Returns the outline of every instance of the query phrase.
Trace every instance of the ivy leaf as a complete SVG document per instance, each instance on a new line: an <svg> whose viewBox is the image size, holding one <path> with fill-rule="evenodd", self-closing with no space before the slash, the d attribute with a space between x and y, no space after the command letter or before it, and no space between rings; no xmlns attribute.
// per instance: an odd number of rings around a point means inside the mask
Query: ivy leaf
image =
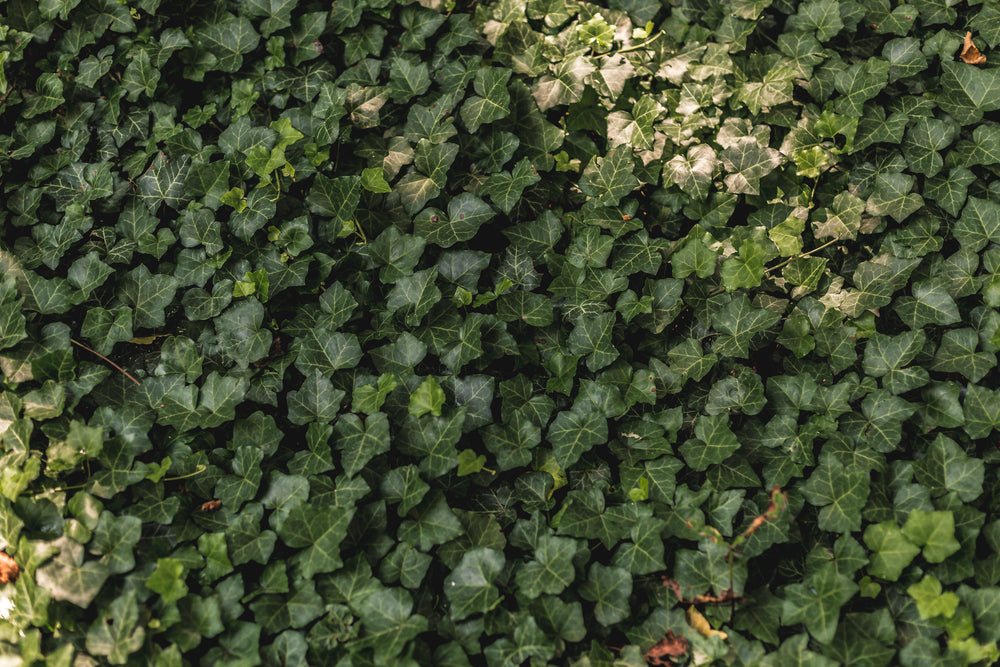
<svg viewBox="0 0 1000 667"><path fill-rule="evenodd" d="M781 154L776 150L760 145L755 137L740 137L737 141L724 149L719 156L727 171L732 172L724 179L730 193L739 194L758 194L759 181L782 163Z"/></svg>
<svg viewBox="0 0 1000 667"><path fill-rule="evenodd" d="M920 195L912 192L915 181L915 176L898 173L883 173L876 176L875 191L867 201L867 211L875 215L889 215L898 222L903 220L920 208L923 204L923 200Z"/></svg>
<svg viewBox="0 0 1000 667"><path fill-rule="evenodd" d="M703 200L707 197L715 170L719 162L715 151L709 146L705 144L696 144L688 149L686 156L676 155L664 164L663 175L665 185L676 184L684 192L697 200Z"/></svg>
<svg viewBox="0 0 1000 667"><path fill-rule="evenodd" d="M589 370L596 371L602 369L618 358L619 352L611 345L612 329L615 322L615 313L603 313L598 315L578 317L573 329L568 338L568 347L570 354L588 355L586 364Z"/></svg>
<svg viewBox="0 0 1000 667"><path fill-rule="evenodd" d="M568 58L550 66L551 74L544 74L535 84L532 93L539 109L545 111L557 105L569 104L578 101L583 94L585 79L597 69L589 57L581 55L574 58Z"/></svg>
<svg viewBox="0 0 1000 667"><path fill-rule="evenodd" d="M406 521L400 526L399 535L400 539L416 546L424 551L428 551L434 546L446 543L462 534L462 527L458 519L447 503L443 495L438 492L433 494L411 513L411 520Z"/></svg>
<svg viewBox="0 0 1000 667"><path fill-rule="evenodd" d="M444 586L445 595L450 603L450 617L456 621L465 619L474 614L487 612L500 600L500 594L494 582L504 567L505 559L502 552L484 547L478 547L465 552L460 562L445 579Z"/></svg>
<svg viewBox="0 0 1000 667"><path fill-rule="evenodd" d="M834 0L810 0L799 6L797 13L788 18L789 27L795 30L808 31L815 31L817 39L824 42L829 40L844 28L838 3Z"/></svg>
<svg viewBox="0 0 1000 667"><path fill-rule="evenodd" d="M466 99L460 112L461 117L470 132L475 133L483 124L492 122L505 117L510 113L510 96L507 90L507 84L513 71L503 68L482 68L477 71L473 83L475 94Z"/></svg>
<svg viewBox="0 0 1000 667"><path fill-rule="evenodd" d="M918 482L928 487L935 496L942 495L949 492L955 492L964 502L971 502L980 496L983 490L984 470L984 461L970 457L951 439L943 435L939 434L931 444L924 457L914 464L914 473Z"/></svg>
<svg viewBox="0 0 1000 667"><path fill-rule="evenodd" d="M728 413L698 417L694 430L696 438L685 442L680 448L680 452L687 464L696 470L705 470L710 465L720 463L738 450L740 446L736 436L729 427Z"/></svg>
<svg viewBox="0 0 1000 667"><path fill-rule="evenodd" d="M102 562L106 565L111 574L121 574L131 571L135 566L135 559L133 553L133 549L141 537L141 522L137 517L127 515L119 517L107 511L101 513L88 548L92 553L103 554Z"/></svg>
<svg viewBox="0 0 1000 667"><path fill-rule="evenodd" d="M810 503L821 508L819 516L819 524L823 530L842 533L861 529L861 511L864 507L870 491L868 472L854 467L847 468L837 459L830 457L822 461L802 487L803 492Z"/></svg>
<svg viewBox="0 0 1000 667"><path fill-rule="evenodd" d="M837 73L834 78L834 82L837 89L843 96L839 98L835 108L837 113L848 116L861 117L863 113L863 103L878 94L887 84L889 68L889 62L881 59L872 57L866 61L857 63Z"/></svg>
<svg viewBox="0 0 1000 667"><path fill-rule="evenodd" d="M247 18L231 16L226 20L208 25L197 33L197 37L202 44L215 55L217 59L212 68L227 72L236 72L242 64L243 60L242 56L253 51L259 44L260 36L254 29L253 25Z"/></svg>
<svg viewBox="0 0 1000 667"><path fill-rule="evenodd" d="M976 252L982 250L988 243L1000 241L1000 205L990 200L969 197L958 222L954 224L953 234L962 246Z"/></svg>
<svg viewBox="0 0 1000 667"><path fill-rule="evenodd" d="M524 189L536 183L541 179L534 167L527 158L523 158L515 166L511 172L503 171L492 174L480 189L480 194L487 196L508 216L521 198Z"/></svg>
<svg viewBox="0 0 1000 667"><path fill-rule="evenodd" d="M742 243L738 257L731 257L724 260L720 270L721 279L727 291L733 291L742 288L759 286L764 274L764 263L765 251L763 247L750 239Z"/></svg>
<svg viewBox="0 0 1000 667"><path fill-rule="evenodd" d="M296 367L306 375L314 370L328 376L338 369L354 367L363 356L355 334L334 333L323 327L308 329L301 337L296 338L293 349L297 354L295 361Z"/></svg>
<svg viewBox="0 0 1000 667"><path fill-rule="evenodd" d="M578 461L580 457L595 445L606 441L608 433L607 421L600 413L590 412L582 413L574 411L564 411L559 413L549 428L545 438L553 444L555 456L560 465L564 469L568 468Z"/></svg>
<svg viewBox="0 0 1000 667"><path fill-rule="evenodd" d="M160 71L154 67L148 49L142 48L134 55L126 68L122 78L122 83L128 94L128 99L133 102L137 100L141 93L152 99L161 76Z"/></svg>
<svg viewBox="0 0 1000 667"><path fill-rule="evenodd" d="M388 451L390 447L390 427L386 414L376 413L363 420L355 414L345 414L340 416L334 426L337 436L335 447L341 452L341 463L347 475L354 476L364 468L371 459Z"/></svg>
<svg viewBox="0 0 1000 667"><path fill-rule="evenodd" d="M866 545L875 552L871 555L868 571L874 576L890 581L898 580L904 569L920 551L920 547L913 544L906 537L895 521L888 521L877 524L870 524L865 530L863 539Z"/></svg>
<svg viewBox="0 0 1000 667"><path fill-rule="evenodd" d="M164 310L172 301L179 282L172 276L161 274L152 274L143 264L134 269L122 280L120 288L120 298L133 308L133 325L138 329L161 327L165 325L165 315Z"/></svg>
<svg viewBox="0 0 1000 667"><path fill-rule="evenodd" d="M941 92L941 107L963 124L973 123L982 117L982 113L1000 109L1000 74L993 69L984 69L958 61L943 59L942 63Z"/></svg>
<svg viewBox="0 0 1000 667"><path fill-rule="evenodd" d="M633 175L634 162L631 153L624 149L620 148L610 151L606 157L595 157L588 165L584 171L580 182L580 189L588 196L597 200L595 204L603 206L617 206L622 197L626 195L639 185L638 181Z"/></svg>
<svg viewBox="0 0 1000 667"><path fill-rule="evenodd" d="M322 216L323 220L318 226L321 238L336 239L345 223L351 222L360 199L361 177L353 176L344 176L333 178L317 175L306 198L306 203L312 213Z"/></svg>
<svg viewBox="0 0 1000 667"><path fill-rule="evenodd" d="M470 193L462 193L449 202L447 215L434 208L426 208L418 214L415 221L415 233L425 238L427 242L447 248L459 242L468 240L474 237L481 226L493 218L495 213L485 202Z"/></svg>
<svg viewBox="0 0 1000 667"><path fill-rule="evenodd" d="M632 591L632 578L626 570L613 566L605 566L599 563L592 563L589 570L587 579L580 589L580 594L584 599L594 603L594 614L597 621L606 627L622 621L630 615L628 599Z"/></svg>
<svg viewBox="0 0 1000 667"><path fill-rule="evenodd" d="M784 591L785 595L781 613L783 623L803 623L814 638L822 643L831 641L837 628L841 608L858 590L858 586L848 577L837 572L836 567L831 564L823 567L803 580L803 584L795 584L787 586Z"/></svg>
<svg viewBox="0 0 1000 667"><path fill-rule="evenodd" d="M110 664L126 664L129 656L141 648L145 639L145 629L141 626L137 627L139 619L138 607L135 591L130 591L113 600L105 612L93 622L86 636L86 647L91 654L105 656Z"/></svg>
<svg viewBox="0 0 1000 667"><path fill-rule="evenodd" d="M159 594L165 603L173 602L182 598L188 593L188 588L185 582L185 567L183 562L174 558L158 558L155 571L146 579L145 586L154 592Z"/></svg>
<svg viewBox="0 0 1000 667"><path fill-rule="evenodd" d="M277 528L277 534L287 546L300 549L292 559L303 577L312 578L314 574L334 571L342 565L339 546L347 534L347 529L354 511L343 507L315 507L308 503L300 503L289 510L288 515Z"/></svg>
<svg viewBox="0 0 1000 667"><path fill-rule="evenodd" d="M164 153L159 153L143 176L137 182L139 195L148 208L155 213L163 203L176 210L180 210L187 201L187 195L184 184L188 174L190 163L190 158L183 156L170 160Z"/></svg>
<svg viewBox="0 0 1000 667"><path fill-rule="evenodd" d="M26 93L25 98L25 107L21 112L21 118L29 119L57 108L65 102L63 82L56 73L41 73L35 83L34 90Z"/></svg>
<svg viewBox="0 0 1000 667"><path fill-rule="evenodd" d="M961 329L952 329L945 332L934 358L933 370L959 373L974 382L979 382L990 370L996 366L996 354L992 352L975 352L979 345L979 337L973 329L965 328Z"/></svg>
<svg viewBox="0 0 1000 667"><path fill-rule="evenodd" d="M739 293L716 315L714 326L722 334L717 338L713 347L713 352L724 355L746 357L748 353L749 343L753 336L767 329L780 319L780 315L768 310L753 307L745 294Z"/></svg>
<svg viewBox="0 0 1000 667"><path fill-rule="evenodd" d="M422 616L412 614L413 604L412 597L409 592L398 588L388 588L375 591L362 597L356 605L357 613L365 628L365 636L354 645L360 648L369 647L373 649L373 658L379 662L391 661L402 652L410 640L426 630L428 626L427 619Z"/></svg>
<svg viewBox="0 0 1000 667"><path fill-rule="evenodd" d="M923 556L928 562L935 563L941 562L961 548L960 544L955 538L955 525L954 516L951 511L936 511L928 512L916 509L911 512L902 530L905 537L916 546L923 548Z"/></svg>
<svg viewBox="0 0 1000 667"><path fill-rule="evenodd" d="M534 559L518 570L515 579L515 583L523 594L529 599L534 599L544 594L558 595L572 583L575 577L575 568L572 562L579 546L575 539L545 535L538 540L534 553Z"/></svg>

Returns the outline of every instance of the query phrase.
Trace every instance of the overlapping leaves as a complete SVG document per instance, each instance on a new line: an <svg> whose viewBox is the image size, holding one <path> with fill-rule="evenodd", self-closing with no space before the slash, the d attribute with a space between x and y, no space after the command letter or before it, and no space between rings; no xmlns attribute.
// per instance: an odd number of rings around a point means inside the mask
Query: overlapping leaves
<svg viewBox="0 0 1000 667"><path fill-rule="evenodd" d="M997 10L991 3L800 1L672 4L514 1L484 4L365 2L7 2L0 32L0 375L0 578L1 650L7 661L136 663L413 664L636 663L667 646L676 662L971 664L996 660L1000 529L993 519L1000 291L1000 196L991 182L1000 157ZM678 601L711 606L682 615Z"/></svg>

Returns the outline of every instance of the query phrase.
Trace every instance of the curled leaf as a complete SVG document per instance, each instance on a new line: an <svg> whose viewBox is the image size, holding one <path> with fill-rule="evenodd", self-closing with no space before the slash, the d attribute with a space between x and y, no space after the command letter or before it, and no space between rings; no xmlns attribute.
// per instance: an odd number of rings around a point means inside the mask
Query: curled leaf
<svg viewBox="0 0 1000 667"><path fill-rule="evenodd" d="M725 632L713 629L706 618L698 611L696 607L692 605L686 610L686 619L689 625L704 637L709 638L717 636L725 640L728 636Z"/></svg>
<svg viewBox="0 0 1000 667"><path fill-rule="evenodd" d="M985 63L987 59L974 44L972 38L972 33L967 31L965 35L963 46L959 54L960 59L967 64L980 65Z"/></svg>

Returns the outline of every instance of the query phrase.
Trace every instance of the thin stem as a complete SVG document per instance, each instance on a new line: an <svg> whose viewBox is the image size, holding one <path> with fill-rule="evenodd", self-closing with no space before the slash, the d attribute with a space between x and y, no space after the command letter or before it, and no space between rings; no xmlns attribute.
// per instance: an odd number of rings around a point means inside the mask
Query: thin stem
<svg viewBox="0 0 1000 667"><path fill-rule="evenodd" d="M105 361L123 374L138 386L141 386L140 382L120 366L105 356L72 338L69 340L74 344L95 355Z"/></svg>
<svg viewBox="0 0 1000 667"><path fill-rule="evenodd" d="M765 270L765 275L768 275L775 270L781 268L796 259L808 257L819 251L836 243L841 239L835 238L830 241L807 252L795 255L776 265Z"/></svg>
<svg viewBox="0 0 1000 667"><path fill-rule="evenodd" d="M196 468L193 472L180 476L163 478L161 481L165 482L169 482L181 480L193 477L200 474L206 470L207 466L204 464L198 464Z"/></svg>
<svg viewBox="0 0 1000 667"><path fill-rule="evenodd" d="M9 88L0 100L0 107L4 104L14 88L14 84L11 84L10 88Z"/></svg>
<svg viewBox="0 0 1000 667"><path fill-rule="evenodd" d="M643 42L639 44L631 46L626 48L620 49L614 53L618 54L630 52L638 50L644 48L653 42L661 36L663 33L662 31L657 33Z"/></svg>

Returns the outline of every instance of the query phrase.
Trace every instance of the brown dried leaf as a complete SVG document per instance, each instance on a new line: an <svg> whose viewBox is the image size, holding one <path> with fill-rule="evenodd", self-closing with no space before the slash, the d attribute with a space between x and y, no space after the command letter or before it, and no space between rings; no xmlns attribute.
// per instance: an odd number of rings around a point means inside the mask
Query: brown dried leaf
<svg viewBox="0 0 1000 667"><path fill-rule="evenodd" d="M675 665L671 658L684 655L688 652L689 646L688 640L682 635L676 635L672 630L668 630L663 638L658 643L651 647L644 657L649 665L657 667L665 667Z"/></svg>
<svg viewBox="0 0 1000 667"><path fill-rule="evenodd" d="M20 569L14 559L5 552L0 551L0 583L12 583L16 581L20 573Z"/></svg>
<svg viewBox="0 0 1000 667"><path fill-rule="evenodd" d="M222 505L222 501L215 499L208 501L204 502L200 507L201 510L205 512L212 512L218 510Z"/></svg>
<svg viewBox="0 0 1000 667"><path fill-rule="evenodd" d="M973 43L971 32L966 32L963 45L959 55L960 59L966 63L976 65L980 65L985 63L987 59Z"/></svg>

